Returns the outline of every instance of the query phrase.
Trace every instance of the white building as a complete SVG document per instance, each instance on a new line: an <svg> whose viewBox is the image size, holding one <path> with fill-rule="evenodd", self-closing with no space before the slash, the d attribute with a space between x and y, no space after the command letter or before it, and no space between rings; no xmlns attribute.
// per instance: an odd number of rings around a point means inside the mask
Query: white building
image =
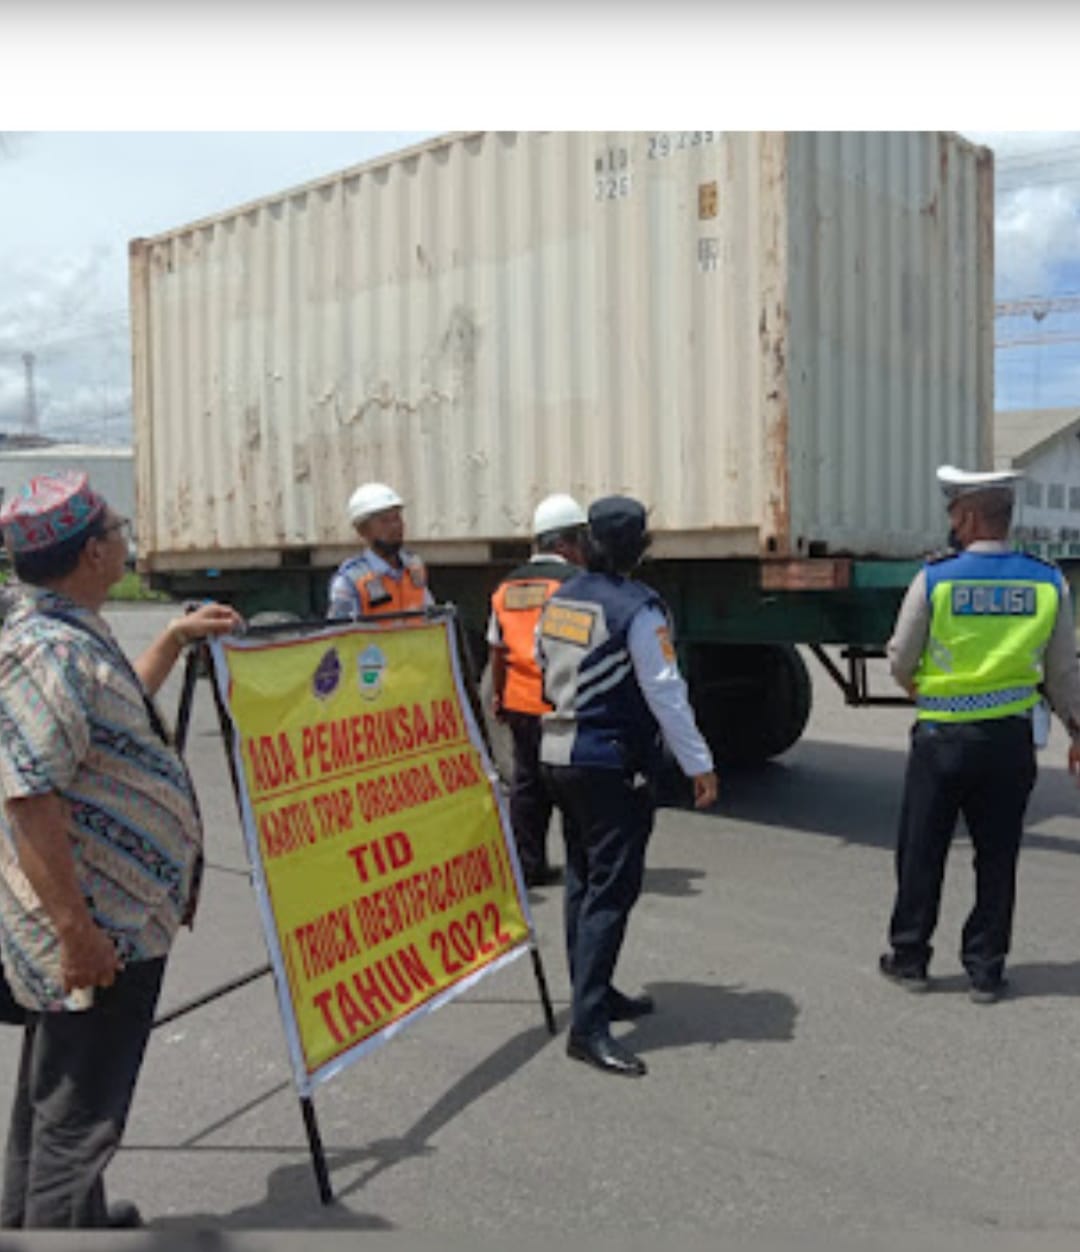
<svg viewBox="0 0 1080 1252"><path fill-rule="evenodd" d="M1024 478L1017 493L1014 517L1014 536L1018 544L1051 559L1080 557L1080 406L1062 409L1005 411L996 413L994 436L995 468L1023 470Z"/></svg>

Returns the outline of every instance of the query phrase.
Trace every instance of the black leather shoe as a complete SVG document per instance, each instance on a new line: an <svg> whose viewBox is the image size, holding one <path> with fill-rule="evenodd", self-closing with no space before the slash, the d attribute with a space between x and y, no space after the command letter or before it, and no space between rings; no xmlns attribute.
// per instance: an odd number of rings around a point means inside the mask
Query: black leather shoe
<svg viewBox="0 0 1080 1252"><path fill-rule="evenodd" d="M534 888L554 885L560 883L563 878L563 871L560 867L544 866L535 870L524 873L524 881L527 888Z"/></svg>
<svg viewBox="0 0 1080 1252"><path fill-rule="evenodd" d="M608 1034L597 1034L589 1036L578 1036L570 1033L567 1046L567 1055L595 1066L604 1071L629 1077L643 1076L648 1072L644 1061L621 1045Z"/></svg>
<svg viewBox="0 0 1080 1252"><path fill-rule="evenodd" d="M969 995L970 1000L974 1003L982 1005L987 1005L999 1002L1007 993L1008 981L1003 977L995 979L977 978L971 980Z"/></svg>
<svg viewBox="0 0 1080 1252"><path fill-rule="evenodd" d="M930 984L926 969L914 966L906 966L899 963L894 953L882 954L879 960L879 971L883 976L912 993L923 993L929 990Z"/></svg>
<svg viewBox="0 0 1080 1252"><path fill-rule="evenodd" d="M608 995L608 1009L609 1019L613 1021L628 1021L652 1014L655 1010L655 1004L652 997L646 994L638 996L629 996L613 988Z"/></svg>
<svg viewBox="0 0 1080 1252"><path fill-rule="evenodd" d="M119 1201L108 1206L107 1221L107 1227L111 1229L131 1229L144 1228L145 1224L139 1210L135 1204L129 1201Z"/></svg>

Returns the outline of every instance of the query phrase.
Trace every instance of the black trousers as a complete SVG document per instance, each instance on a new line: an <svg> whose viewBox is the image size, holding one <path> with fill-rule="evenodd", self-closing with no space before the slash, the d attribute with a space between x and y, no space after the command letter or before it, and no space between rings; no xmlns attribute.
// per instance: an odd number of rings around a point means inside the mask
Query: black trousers
<svg viewBox="0 0 1080 1252"><path fill-rule="evenodd" d="M620 771L558 766L541 767L557 803L569 819L563 827L566 841L565 926L568 964L572 988L572 1032L583 1036L606 1031L609 1025L608 998L630 911L641 893L646 849L653 823L654 807L650 789L634 783Z"/></svg>
<svg viewBox="0 0 1080 1252"><path fill-rule="evenodd" d="M103 1172L120 1145L157 1004L165 965L164 958L130 964L119 974L112 988L97 988L93 1008L82 1012L30 1013L26 1024L5 1157L0 1223L3 1228L101 1228L108 1224Z"/></svg>
<svg viewBox="0 0 1080 1252"><path fill-rule="evenodd" d="M961 959L972 980L994 982L1001 978L1010 945L1015 898L1016 872L1026 806L1037 773L1030 721L1022 716L968 723L918 722L913 730L900 820L896 860L897 892L890 927L890 941L900 964L924 970L932 955L931 940L938 918L944 869L958 814L963 813L974 848L975 904L962 930Z"/></svg>
<svg viewBox="0 0 1080 1252"><path fill-rule="evenodd" d="M507 710L503 716L511 732L514 744L514 769L509 798L510 817L522 870L526 878L548 869L547 835L554 804L551 794L541 774L539 757L541 734L541 717Z"/></svg>

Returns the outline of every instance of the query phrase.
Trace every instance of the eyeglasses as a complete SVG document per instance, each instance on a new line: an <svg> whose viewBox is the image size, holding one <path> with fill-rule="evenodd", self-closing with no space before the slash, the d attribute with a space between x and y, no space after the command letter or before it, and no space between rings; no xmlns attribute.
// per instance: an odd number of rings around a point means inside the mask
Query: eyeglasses
<svg viewBox="0 0 1080 1252"><path fill-rule="evenodd" d="M133 539L133 525L131 519L127 518L120 518L104 527L102 534L107 535L113 532L119 532L121 536L127 543L131 543Z"/></svg>

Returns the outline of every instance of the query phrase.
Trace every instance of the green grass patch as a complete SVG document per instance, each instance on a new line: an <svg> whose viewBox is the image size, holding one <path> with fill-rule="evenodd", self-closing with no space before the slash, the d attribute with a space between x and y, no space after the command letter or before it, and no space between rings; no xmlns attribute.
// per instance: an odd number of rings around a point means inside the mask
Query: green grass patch
<svg viewBox="0 0 1080 1252"><path fill-rule="evenodd" d="M109 601L134 602L169 602L171 598L165 593L152 590L146 585L142 577L133 570L128 570L109 593ZM0 587L12 580L13 576L9 567L0 567Z"/></svg>
<svg viewBox="0 0 1080 1252"><path fill-rule="evenodd" d="M170 598L167 594L150 589L138 573L129 570L111 590L109 594L109 601L132 602L169 602Z"/></svg>

